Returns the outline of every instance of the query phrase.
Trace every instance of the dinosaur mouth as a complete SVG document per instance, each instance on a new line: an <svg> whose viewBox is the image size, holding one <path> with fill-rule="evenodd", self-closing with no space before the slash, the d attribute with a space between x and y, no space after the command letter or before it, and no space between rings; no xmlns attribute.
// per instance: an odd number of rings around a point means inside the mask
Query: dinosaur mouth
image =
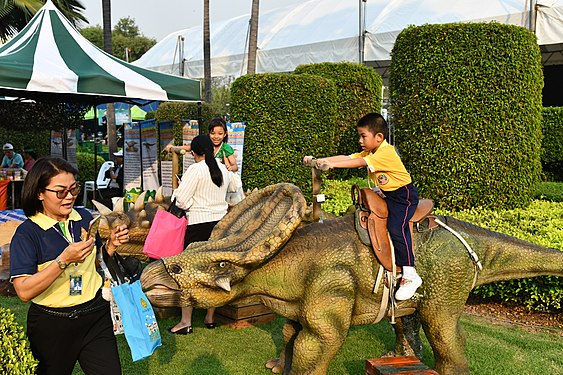
<svg viewBox="0 0 563 375"><path fill-rule="evenodd" d="M179 286L174 279L170 277L162 261L159 261L148 264L143 271L140 281L146 295L153 305L163 307L180 306L181 291Z"/></svg>

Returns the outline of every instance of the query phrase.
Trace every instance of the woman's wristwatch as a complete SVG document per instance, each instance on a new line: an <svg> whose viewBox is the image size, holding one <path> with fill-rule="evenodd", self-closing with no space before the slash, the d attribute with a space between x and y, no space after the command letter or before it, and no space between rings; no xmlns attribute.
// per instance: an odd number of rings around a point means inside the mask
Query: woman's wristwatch
<svg viewBox="0 0 563 375"><path fill-rule="evenodd" d="M67 268L68 264L60 259L60 257L58 257L54 260L56 261L58 265L61 270L65 270Z"/></svg>

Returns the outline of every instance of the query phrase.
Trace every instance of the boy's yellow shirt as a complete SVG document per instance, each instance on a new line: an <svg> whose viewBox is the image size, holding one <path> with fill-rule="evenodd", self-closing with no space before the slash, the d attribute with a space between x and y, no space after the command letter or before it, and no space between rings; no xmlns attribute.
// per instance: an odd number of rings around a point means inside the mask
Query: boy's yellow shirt
<svg viewBox="0 0 563 375"><path fill-rule="evenodd" d="M364 151L360 153L351 154L350 158L363 158L367 164L369 176L373 183L377 185L384 191L392 191L407 185L412 182L411 177L393 146L387 143L387 141L383 141L376 151L372 152Z"/></svg>

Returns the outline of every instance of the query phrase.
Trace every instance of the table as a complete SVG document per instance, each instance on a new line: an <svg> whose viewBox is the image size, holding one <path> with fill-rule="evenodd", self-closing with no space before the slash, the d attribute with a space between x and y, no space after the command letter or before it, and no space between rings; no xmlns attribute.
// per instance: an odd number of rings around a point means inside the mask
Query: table
<svg viewBox="0 0 563 375"><path fill-rule="evenodd" d="M21 189L23 185L24 180L23 179L19 179L17 180L10 180L11 190L12 205L12 209L13 211L16 207L16 185L18 185L20 186L19 190L21 194Z"/></svg>

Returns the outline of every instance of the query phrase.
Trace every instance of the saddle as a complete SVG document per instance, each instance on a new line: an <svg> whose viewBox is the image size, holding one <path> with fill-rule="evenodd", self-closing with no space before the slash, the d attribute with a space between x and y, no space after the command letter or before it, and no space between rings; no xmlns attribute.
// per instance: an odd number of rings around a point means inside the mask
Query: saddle
<svg viewBox="0 0 563 375"><path fill-rule="evenodd" d="M355 226L360 239L364 244L373 248L375 256L386 270L392 272L393 268L393 263L392 248L387 228L388 209L385 200L370 188L361 188L357 185L353 185L351 190L352 200L357 208L355 214ZM409 222L410 229L412 235L413 231L414 223L420 223L430 214L433 209L434 205L433 201L429 199L420 199L416 210Z"/></svg>

